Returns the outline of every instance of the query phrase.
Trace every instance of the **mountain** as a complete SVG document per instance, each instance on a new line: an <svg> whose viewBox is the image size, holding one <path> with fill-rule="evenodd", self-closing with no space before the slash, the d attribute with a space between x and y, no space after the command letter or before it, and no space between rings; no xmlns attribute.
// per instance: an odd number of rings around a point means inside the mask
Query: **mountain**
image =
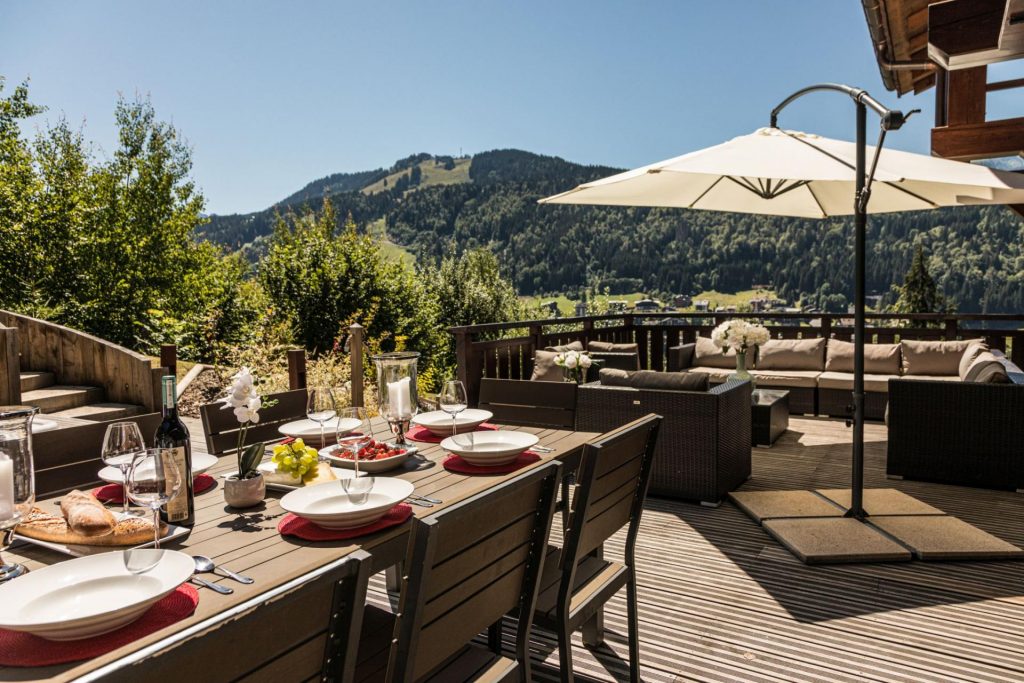
<svg viewBox="0 0 1024 683"><path fill-rule="evenodd" d="M537 199L622 170L604 166L587 166L518 150L496 150L465 158L413 155L384 170L332 175L314 182L265 211L242 215L212 216L204 237L233 249L243 249L254 261L264 249L276 213L319 205L325 195L331 198L341 221L350 213L361 228L404 249L422 261L434 261L451 252L482 246L493 249L522 294L573 292L589 284L616 293L639 291L669 294L707 290L736 291L750 288L753 283L770 283L781 296L831 310L845 310L852 287L852 221L846 217L821 221L671 209L537 205ZM872 216L869 225L868 288L890 299L890 286L901 281L918 242L929 257L929 268L950 300L963 312L1018 312L1024 309L1024 220L1003 207L962 207L933 211Z"/></svg>

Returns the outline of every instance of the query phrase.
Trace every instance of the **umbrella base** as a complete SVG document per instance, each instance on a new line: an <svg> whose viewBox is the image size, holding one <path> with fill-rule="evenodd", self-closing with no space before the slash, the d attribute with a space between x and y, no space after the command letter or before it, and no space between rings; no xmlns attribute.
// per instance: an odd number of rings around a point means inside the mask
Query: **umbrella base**
<svg viewBox="0 0 1024 683"><path fill-rule="evenodd" d="M735 492L729 495L732 501L803 562L810 564L907 561L915 558L922 560L965 560L1024 559L1023 550L895 489L868 489L864 491L864 510L869 515L866 522L843 516L850 499L850 489L824 489L816 491L765 491Z"/></svg>

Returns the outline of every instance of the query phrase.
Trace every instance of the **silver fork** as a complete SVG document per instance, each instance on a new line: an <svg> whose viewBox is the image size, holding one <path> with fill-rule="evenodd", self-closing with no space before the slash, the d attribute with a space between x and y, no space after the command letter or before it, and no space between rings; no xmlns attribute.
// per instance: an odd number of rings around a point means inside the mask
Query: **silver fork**
<svg viewBox="0 0 1024 683"><path fill-rule="evenodd" d="M534 445L530 450L546 453L550 453L555 451L555 449L549 447L538 445Z"/></svg>
<svg viewBox="0 0 1024 683"><path fill-rule="evenodd" d="M432 504L415 499L411 497L404 499L407 503L421 507L432 508L433 506Z"/></svg>
<svg viewBox="0 0 1024 683"><path fill-rule="evenodd" d="M416 494L410 494L410 497L429 503L436 504L440 504L443 502L438 499L430 498Z"/></svg>

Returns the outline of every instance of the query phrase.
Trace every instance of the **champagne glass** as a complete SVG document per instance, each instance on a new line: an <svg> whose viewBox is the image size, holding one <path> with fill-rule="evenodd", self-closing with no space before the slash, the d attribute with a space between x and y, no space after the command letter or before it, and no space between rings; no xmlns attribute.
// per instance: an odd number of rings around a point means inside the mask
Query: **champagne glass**
<svg viewBox="0 0 1024 683"><path fill-rule="evenodd" d="M154 535L154 548L159 550L160 528L159 512L161 507L174 498L183 488L182 474L168 449L150 448L136 455L132 462L128 477L128 495L132 501L151 510L153 515Z"/></svg>
<svg viewBox="0 0 1024 683"><path fill-rule="evenodd" d="M355 476L359 478L359 450L373 441L366 409L361 407L345 408L340 412L336 436L339 447L351 453L354 466ZM343 422L349 423L353 421L359 422L347 433L343 434L340 428Z"/></svg>
<svg viewBox="0 0 1024 683"><path fill-rule="evenodd" d="M462 381L456 380L450 380L445 382L443 387L439 395L439 403L442 410L452 416L453 436L457 434L457 415L468 408L468 402L466 390Z"/></svg>
<svg viewBox="0 0 1024 683"><path fill-rule="evenodd" d="M123 506L122 513L129 515L128 474L134 458L145 450L146 446L138 424L134 422L127 421L111 423L106 429L101 452L101 459L106 465L119 468L121 473Z"/></svg>
<svg viewBox="0 0 1024 683"><path fill-rule="evenodd" d="M337 416L337 407L333 393L330 388L323 386L310 389L307 401L307 418L320 424L320 447L325 447L325 423Z"/></svg>

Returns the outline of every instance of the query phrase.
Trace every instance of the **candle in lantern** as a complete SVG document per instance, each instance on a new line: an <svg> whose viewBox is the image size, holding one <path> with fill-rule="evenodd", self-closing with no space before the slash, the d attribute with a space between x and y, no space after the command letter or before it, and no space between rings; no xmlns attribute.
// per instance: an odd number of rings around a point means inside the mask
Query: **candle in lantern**
<svg viewBox="0 0 1024 683"><path fill-rule="evenodd" d="M406 419L412 416L410 381L409 376L396 381L388 383L388 395L391 415L397 419Z"/></svg>
<svg viewBox="0 0 1024 683"><path fill-rule="evenodd" d="M0 460L0 521L10 520L16 516L15 505L14 474L13 461L5 458Z"/></svg>

